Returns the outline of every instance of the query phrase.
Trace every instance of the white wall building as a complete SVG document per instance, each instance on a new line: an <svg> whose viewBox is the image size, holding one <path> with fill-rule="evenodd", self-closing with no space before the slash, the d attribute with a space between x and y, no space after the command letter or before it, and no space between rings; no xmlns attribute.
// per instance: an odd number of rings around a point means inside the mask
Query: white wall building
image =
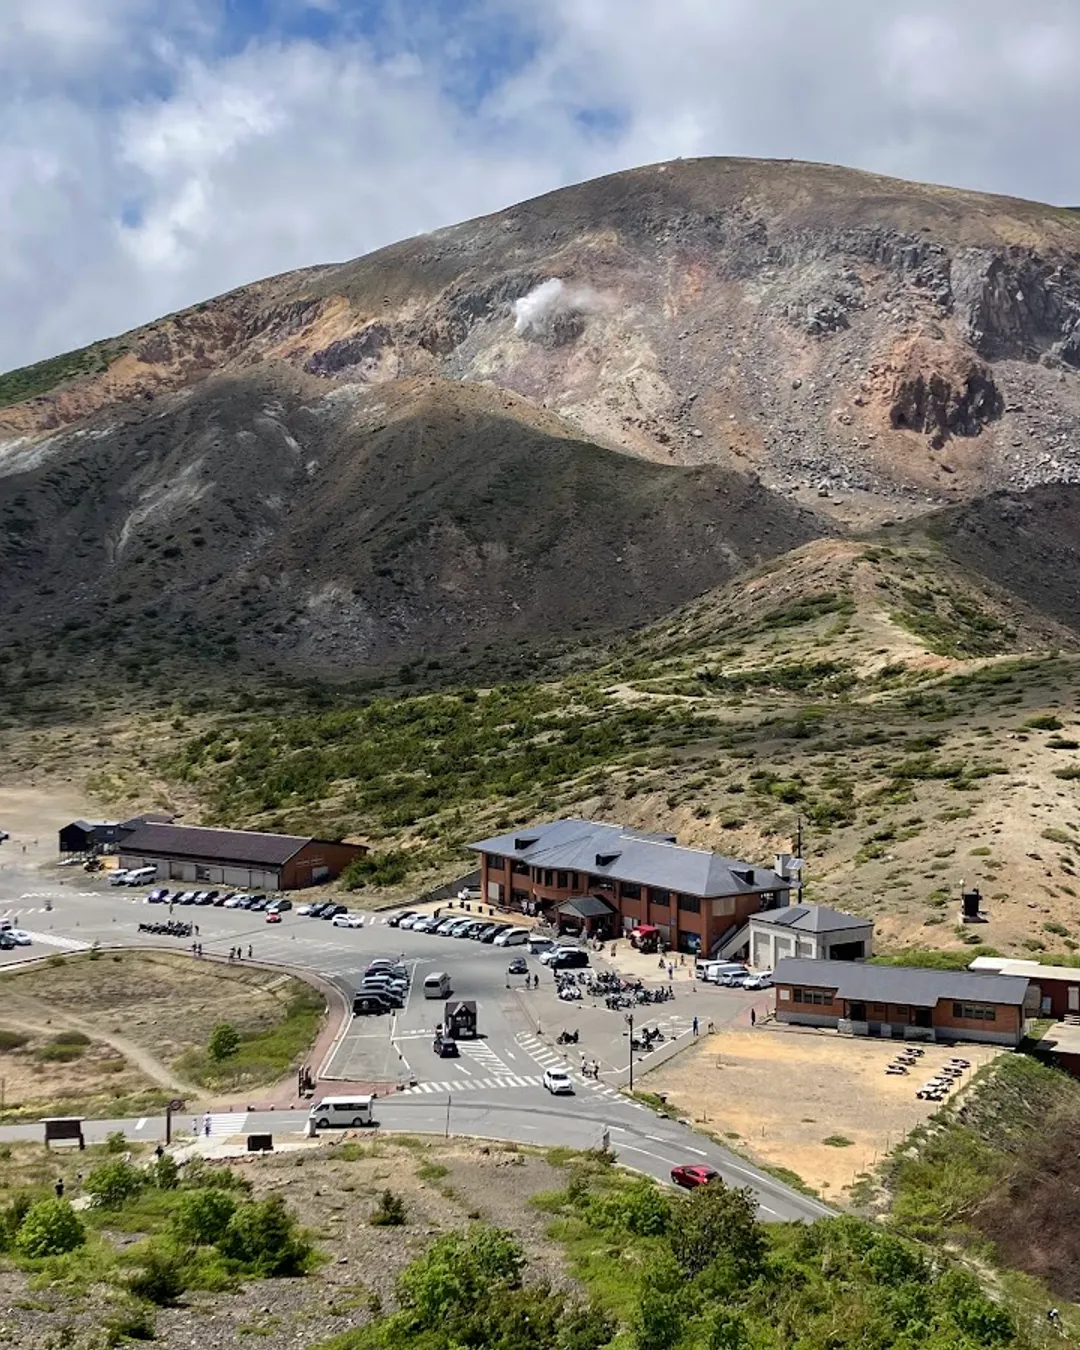
<svg viewBox="0 0 1080 1350"><path fill-rule="evenodd" d="M872 955L873 921L840 912L824 906L794 905L753 915L750 920L750 965L757 970L775 970L778 961L784 958L805 958L819 960L864 960Z"/></svg>

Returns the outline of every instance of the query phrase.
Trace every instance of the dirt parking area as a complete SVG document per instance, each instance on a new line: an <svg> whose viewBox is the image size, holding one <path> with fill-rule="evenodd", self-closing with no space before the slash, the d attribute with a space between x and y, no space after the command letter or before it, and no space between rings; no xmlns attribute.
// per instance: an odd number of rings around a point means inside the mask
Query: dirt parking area
<svg viewBox="0 0 1080 1350"><path fill-rule="evenodd" d="M917 1065L905 1075L889 1076L884 1071L901 1047L899 1043L853 1039L833 1033L760 1027L752 1029L723 1028L647 1078L649 1092L666 1093L670 1102L706 1125L717 1137L770 1166L788 1168L831 1201L843 1203L843 1191L935 1110L937 1103L916 1099L916 1090L954 1055L971 1062L951 1100L978 1068L1002 1052L995 1047L971 1045L953 1047L926 1045Z"/></svg>

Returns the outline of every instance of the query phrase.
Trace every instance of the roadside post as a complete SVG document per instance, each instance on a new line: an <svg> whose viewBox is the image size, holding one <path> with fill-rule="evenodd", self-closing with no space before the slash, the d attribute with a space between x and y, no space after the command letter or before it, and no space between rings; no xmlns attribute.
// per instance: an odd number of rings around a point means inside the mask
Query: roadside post
<svg viewBox="0 0 1080 1350"><path fill-rule="evenodd" d="M633 1054L633 1037L634 1023L633 1012L626 1014L626 1020L628 1025L629 1053L629 1079L628 1086L631 1093L633 1090L633 1071L634 1067Z"/></svg>
<svg viewBox="0 0 1080 1350"><path fill-rule="evenodd" d="M167 1103L165 1122L166 1126L165 1135L165 1141L166 1145L171 1144L172 1124L172 1116L175 1111L183 1110L185 1105L184 1101L178 1098L174 1098Z"/></svg>

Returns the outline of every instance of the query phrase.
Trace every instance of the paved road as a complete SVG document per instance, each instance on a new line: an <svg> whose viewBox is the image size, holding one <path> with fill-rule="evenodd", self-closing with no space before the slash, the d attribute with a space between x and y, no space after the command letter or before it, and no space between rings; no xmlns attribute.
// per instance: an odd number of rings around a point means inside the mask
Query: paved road
<svg viewBox="0 0 1080 1350"><path fill-rule="evenodd" d="M400 931L377 919L363 929L335 929L330 923L287 913L281 925L266 925L264 915L209 907L181 907L176 915L199 925L204 951L224 955L232 947L253 948L255 958L315 971L351 992L373 955L402 955L414 972L408 1003L392 1017L356 1018L322 1070L340 1080L396 1082L405 1090L380 1102L378 1117L386 1128L440 1133L446 1129L448 1104L451 1132L546 1145L597 1147L606 1127L613 1147L625 1163L662 1179L679 1162L709 1162L734 1184L754 1186L765 1218L811 1220L830 1212L682 1125L659 1116L619 1094L627 1057L624 1018L617 1012L556 1002L553 977L536 961L529 962L542 981L538 990L508 989L506 967L514 952L471 942ZM34 946L0 954L0 970L31 955L85 949L94 943L135 945L162 940L138 934L138 923L167 917L167 907L146 905L144 892L112 887L75 869L59 880L7 861L0 872L0 917L18 917L19 925L34 936ZM482 1040L462 1043L459 1059L438 1059L432 1051L432 1034L443 1004L422 998L423 976L439 969L451 974L455 996L478 1001ZM686 978L673 1002L638 1012L636 1022L660 1022L670 1036L686 1030L693 1015L725 1022L743 1006L739 996L697 986ZM305 1113L218 1115L215 1128L229 1134L303 1129ZM163 1138L164 1120L89 1123L92 1139L119 1128L137 1138ZM566 1066L576 1083L575 1097L554 1098L540 1085L545 1067ZM564 1026L579 1027L583 1038L566 1060L537 1030ZM578 1071L580 1054L601 1062L601 1080L583 1079ZM41 1126L0 1128L0 1138L40 1138ZM177 940L176 950L186 952L190 944Z"/></svg>

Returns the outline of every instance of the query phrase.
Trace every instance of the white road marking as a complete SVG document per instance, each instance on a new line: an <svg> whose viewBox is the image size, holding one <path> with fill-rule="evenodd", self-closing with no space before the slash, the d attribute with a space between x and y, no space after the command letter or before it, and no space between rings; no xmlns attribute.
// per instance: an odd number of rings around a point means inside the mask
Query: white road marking
<svg viewBox="0 0 1080 1350"><path fill-rule="evenodd" d="M648 1150L635 1147L624 1143L620 1147L629 1151L637 1152L655 1159L664 1163L669 1166L673 1166L678 1165L671 1160Z"/></svg>
<svg viewBox="0 0 1080 1350"><path fill-rule="evenodd" d="M708 1156L705 1151L689 1146L684 1146L686 1150L699 1156L706 1157Z"/></svg>
<svg viewBox="0 0 1080 1350"><path fill-rule="evenodd" d="M147 1117L142 1117L137 1120L135 1127L135 1131L141 1131L147 1124Z"/></svg>
<svg viewBox="0 0 1080 1350"><path fill-rule="evenodd" d="M48 946L53 946L64 950L79 951L91 950L92 943L64 937L50 933L46 934L30 930L26 930L33 943L41 943Z"/></svg>

